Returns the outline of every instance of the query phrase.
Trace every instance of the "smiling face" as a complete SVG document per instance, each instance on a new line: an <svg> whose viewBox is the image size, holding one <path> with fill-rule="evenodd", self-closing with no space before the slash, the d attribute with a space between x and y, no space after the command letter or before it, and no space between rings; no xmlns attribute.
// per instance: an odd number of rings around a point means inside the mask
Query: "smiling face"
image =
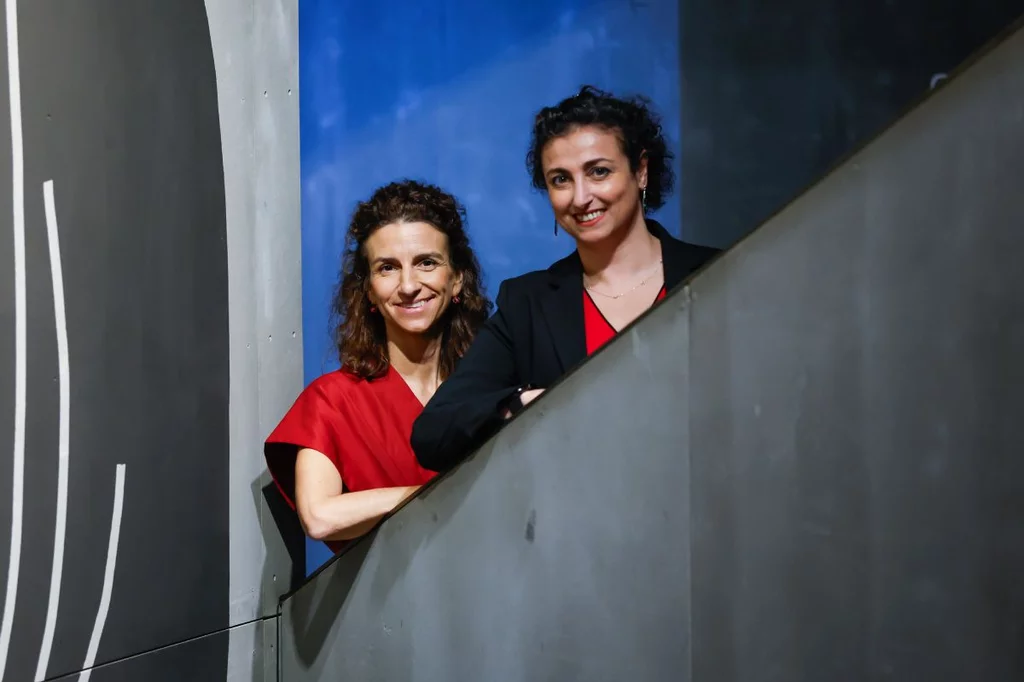
<svg viewBox="0 0 1024 682"><path fill-rule="evenodd" d="M647 158L642 158L635 173L630 168L630 164L615 133L597 126L583 126L552 140L543 148L542 161L548 194L557 222L579 242L599 242L613 235L629 230L642 215L639 190L647 184Z"/></svg>
<svg viewBox="0 0 1024 682"><path fill-rule="evenodd" d="M447 236L431 224L420 222L388 224L376 230L363 244L370 272L368 297L384 319L388 337L392 340L401 335L425 335L431 333L454 297L462 291L462 276L451 267Z"/></svg>

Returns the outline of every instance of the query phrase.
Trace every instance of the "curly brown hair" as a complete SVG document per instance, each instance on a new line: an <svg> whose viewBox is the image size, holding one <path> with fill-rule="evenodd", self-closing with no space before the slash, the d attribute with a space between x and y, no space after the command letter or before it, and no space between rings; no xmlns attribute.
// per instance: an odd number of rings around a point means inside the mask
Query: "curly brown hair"
<svg viewBox="0 0 1024 682"><path fill-rule="evenodd" d="M542 108L536 115L526 162L533 186L544 191L547 187L541 160L543 151L550 141L583 126L594 125L616 133L633 172L637 170L641 160L646 154L648 179L646 190L646 208L655 210L661 207L673 189L674 175L671 166L672 154L667 145L659 116L648 99L642 96L621 98L585 84L577 94L565 99L554 106Z"/></svg>
<svg viewBox="0 0 1024 682"><path fill-rule="evenodd" d="M364 246L367 239L378 229L386 225L401 222L423 222L434 226L447 236L452 269L463 276L459 303L450 305L439 322L441 339L439 371L442 380L448 377L469 347L478 329L486 320L493 305L484 293L479 263L471 247L465 227L465 210L455 197L436 186L411 180L403 180L378 188L367 201L358 204L347 231L339 283L332 303L333 333L343 370L368 380L383 376L390 366L383 317L371 313L368 292L370 272Z"/></svg>

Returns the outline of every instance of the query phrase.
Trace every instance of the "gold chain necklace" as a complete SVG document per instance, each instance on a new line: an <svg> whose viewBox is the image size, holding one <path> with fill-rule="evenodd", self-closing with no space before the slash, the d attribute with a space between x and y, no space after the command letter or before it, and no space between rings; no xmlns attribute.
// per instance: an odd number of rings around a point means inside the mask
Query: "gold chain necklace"
<svg viewBox="0 0 1024 682"><path fill-rule="evenodd" d="M614 300L626 295L645 285L656 273L647 276L637 284L627 290L617 294L609 294L598 291L592 288L584 282L585 288L592 293ZM657 263L650 267L654 268L662 265L662 259L659 259Z"/></svg>

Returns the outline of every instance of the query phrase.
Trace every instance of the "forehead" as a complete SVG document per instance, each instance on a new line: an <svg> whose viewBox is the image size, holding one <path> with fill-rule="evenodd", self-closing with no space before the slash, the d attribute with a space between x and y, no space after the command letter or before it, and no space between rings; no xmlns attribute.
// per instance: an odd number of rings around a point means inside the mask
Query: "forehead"
<svg viewBox="0 0 1024 682"><path fill-rule="evenodd" d="M583 126L550 141L545 147L542 154L543 168L568 168L582 165L595 158L601 158L617 161L626 160L616 133L603 128L594 126Z"/></svg>
<svg viewBox="0 0 1024 682"><path fill-rule="evenodd" d="M447 257L448 245L447 236L433 225L423 222L400 222L385 225L376 230L366 241L364 245L367 257L371 261L383 258L411 258L428 253L438 253Z"/></svg>

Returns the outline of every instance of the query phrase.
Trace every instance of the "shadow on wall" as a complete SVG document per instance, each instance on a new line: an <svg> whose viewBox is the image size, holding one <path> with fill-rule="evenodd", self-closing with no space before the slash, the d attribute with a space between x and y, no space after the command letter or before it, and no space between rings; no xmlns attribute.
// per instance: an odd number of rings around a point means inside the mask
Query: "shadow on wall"
<svg viewBox="0 0 1024 682"><path fill-rule="evenodd" d="M439 582L418 562L465 504L481 504L481 497L493 497L492 493L477 488L476 484L490 467L501 466L501 457L492 457L494 441L490 441L458 467L434 479L377 525L371 532L346 547L335 560L318 567L316 574L292 594L286 596L289 614L279 622L283 650L291 650L313 679L321 679L328 652L323 651L338 635L338 628L345 626L346 610L361 610L361 603L352 603L349 595L362 593L361 601L369 593L377 604L401 603L411 589L432 604L426 611L440 613L458 601L459 595L452 593L453 583ZM386 623L384 617L364 629L363 636L380 628L388 634L389 646L400 649L412 645L416 624L402 621ZM463 557L465 566L476 566L487 556L493 556L507 546L507 540L499 533L476 545L473 551ZM431 649L456 652L466 641L455 631L442 628L435 631ZM517 491L522 494L531 489L536 481L529 481L533 469L519 470ZM525 431L521 426L505 439L505 448L515 448ZM501 507L498 515L516 526L519 522L515 514L509 515L507 507ZM409 668L393 674L390 679L412 679L414 670ZM374 547L378 542L392 550L386 561ZM458 475L460 482L440 487L443 480ZM414 509L392 519L406 506ZM502 474L491 474L492 481L503 479ZM396 544L396 535L407 539ZM515 572L511 563L506 569ZM459 678L449 675L443 679Z"/></svg>
<svg viewBox="0 0 1024 682"><path fill-rule="evenodd" d="M294 590L302 583L306 576L304 569L305 565L305 533L295 512L289 505L268 475L264 475L252 481L252 486L255 509L258 516L262 512L260 500L263 499L273 522L273 528L264 521L261 525L266 536L276 531L283 540L292 565L291 573L287 578L289 586L286 591ZM285 576L270 575L270 582L284 580ZM262 584L268 584L266 572ZM267 545L271 544L268 538Z"/></svg>
<svg viewBox="0 0 1024 682"><path fill-rule="evenodd" d="M302 128L304 369L306 382L337 366L328 331L329 298L336 283L345 230L354 205L376 187L398 177L414 177L436 182L459 197L467 207L470 234L492 296L501 280L548 265L571 250L569 238L553 236L553 218L545 196L532 188L524 164L533 116L541 106L555 103L588 82L616 92L644 94L652 98L665 119L670 147L678 149L679 106L678 12L676 0L633 3L568 0L541 3L448 1L429 5L409 0L371 10L350 9L322 0L310 0L300 5L300 55ZM671 202L657 215L672 232L680 234L678 202ZM321 543L309 543L307 571L312 571L331 555ZM352 69L353 60L365 65Z"/></svg>

